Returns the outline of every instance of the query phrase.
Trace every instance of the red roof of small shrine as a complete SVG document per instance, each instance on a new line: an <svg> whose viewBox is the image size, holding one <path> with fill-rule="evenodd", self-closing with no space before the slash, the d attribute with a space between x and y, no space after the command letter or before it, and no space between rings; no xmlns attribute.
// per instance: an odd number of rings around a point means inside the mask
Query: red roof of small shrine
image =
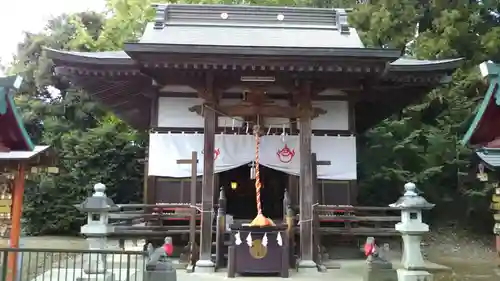
<svg viewBox="0 0 500 281"><path fill-rule="evenodd" d="M0 152L21 151L33 151L35 148L23 124L21 116L15 105L12 93L14 89L18 88L20 85L20 77L6 77L0 79Z"/></svg>

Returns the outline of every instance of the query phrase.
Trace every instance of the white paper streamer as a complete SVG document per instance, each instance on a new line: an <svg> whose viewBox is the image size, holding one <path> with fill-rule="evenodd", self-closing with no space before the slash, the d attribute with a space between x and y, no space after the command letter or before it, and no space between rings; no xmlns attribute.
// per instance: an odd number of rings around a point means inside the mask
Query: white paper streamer
<svg viewBox="0 0 500 281"><path fill-rule="evenodd" d="M280 232L278 232L277 239L277 244L280 246L284 245L283 244L282 238Z"/></svg>
<svg viewBox="0 0 500 281"><path fill-rule="evenodd" d="M246 239L247 245L250 247L252 247L253 243L251 235L251 233L249 233Z"/></svg>
<svg viewBox="0 0 500 281"><path fill-rule="evenodd" d="M262 240L262 245L265 247L267 247L268 243L267 233L265 233Z"/></svg>
<svg viewBox="0 0 500 281"><path fill-rule="evenodd" d="M235 243L236 245L240 245L242 242L240 232L238 231L235 235Z"/></svg>

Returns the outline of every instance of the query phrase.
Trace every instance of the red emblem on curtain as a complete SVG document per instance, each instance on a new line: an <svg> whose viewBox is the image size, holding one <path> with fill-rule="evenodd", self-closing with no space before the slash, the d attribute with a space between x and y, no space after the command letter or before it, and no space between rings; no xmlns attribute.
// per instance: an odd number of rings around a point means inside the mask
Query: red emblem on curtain
<svg viewBox="0 0 500 281"><path fill-rule="evenodd" d="M283 148L282 149L277 151L277 155L280 162L284 163L288 163L292 161L295 154L295 150L294 149L290 150L286 144L285 144Z"/></svg>
<svg viewBox="0 0 500 281"><path fill-rule="evenodd" d="M215 149L214 150L214 161L217 160L220 154L220 150L221 149L217 148ZM203 149L201 153L204 154L204 150Z"/></svg>

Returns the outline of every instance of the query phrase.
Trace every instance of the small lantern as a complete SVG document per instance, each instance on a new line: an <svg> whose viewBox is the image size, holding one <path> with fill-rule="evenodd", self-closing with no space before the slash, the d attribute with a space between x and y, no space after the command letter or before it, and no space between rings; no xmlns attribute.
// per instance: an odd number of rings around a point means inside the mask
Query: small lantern
<svg viewBox="0 0 500 281"><path fill-rule="evenodd" d="M435 205L430 203L423 197L418 194L416 186L414 183L409 182L404 185L405 193L397 202L389 205L390 207L401 210L401 222L396 224L395 229L402 234L404 252L403 250L402 264L405 269L410 270L417 268L425 268L425 264L421 252L420 244L422 236L429 231L429 226L422 221L422 211L432 209Z"/></svg>
<svg viewBox="0 0 500 281"><path fill-rule="evenodd" d="M255 162L253 162L249 165L250 167L250 178L251 180L255 180L256 176L256 173Z"/></svg>
<svg viewBox="0 0 500 281"><path fill-rule="evenodd" d="M236 181L232 181L231 184L231 188L232 190L236 190L238 186L238 183Z"/></svg>

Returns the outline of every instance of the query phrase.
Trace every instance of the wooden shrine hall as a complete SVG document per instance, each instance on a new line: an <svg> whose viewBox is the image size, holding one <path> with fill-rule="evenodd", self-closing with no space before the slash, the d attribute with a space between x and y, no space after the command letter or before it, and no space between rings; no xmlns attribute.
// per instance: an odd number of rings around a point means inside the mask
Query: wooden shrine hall
<svg viewBox="0 0 500 281"><path fill-rule="evenodd" d="M272 206L281 204L286 190L291 208L298 212L297 225L300 240L298 250L291 249L299 258L299 268L316 268L313 206L343 205L346 210L356 205L357 179L356 137L385 118L416 102L438 85L449 81L449 75L460 65L460 59L430 61L402 58L400 50L365 48L354 28L348 26L346 10L340 9L209 5L157 4L155 21L148 23L142 36L137 42L126 43L122 51L89 53L47 49L47 54L54 61L56 73L67 78L136 129L150 132L149 154L146 165L145 204L187 203L199 206L200 253L196 268L213 267L211 259L213 215L221 186L227 201L227 213L234 212L234 217L251 222L267 215L275 220L285 215L283 209ZM198 160L181 162L195 165L178 164L181 159L190 159L194 156ZM281 235L280 223L276 220L276 235ZM189 178L202 177L196 183ZM246 230L236 229L238 236Z"/></svg>

